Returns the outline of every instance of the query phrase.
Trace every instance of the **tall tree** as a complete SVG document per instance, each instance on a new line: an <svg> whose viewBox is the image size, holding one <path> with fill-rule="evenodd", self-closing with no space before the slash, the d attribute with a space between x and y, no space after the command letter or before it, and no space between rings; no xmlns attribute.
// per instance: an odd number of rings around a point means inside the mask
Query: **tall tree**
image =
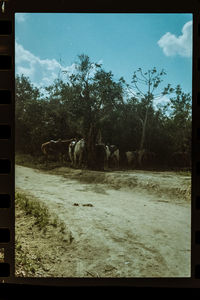
<svg viewBox="0 0 200 300"><path fill-rule="evenodd" d="M75 72L69 76L69 80L70 84L74 90L78 92L76 95L76 99L79 104L79 118L77 121L81 126L81 130L82 134L86 141L87 152L88 156L87 160L89 168L94 168L95 162L95 158L94 147L98 133L97 126L95 119L95 114L93 110L95 106L95 99L93 93L93 81L94 75L97 69L101 67L99 64L91 62L89 56L85 55L86 54L82 54L78 56L78 60L75 64Z"/></svg>
<svg viewBox="0 0 200 300"><path fill-rule="evenodd" d="M129 91L135 98L139 99L140 103L138 107L141 111L138 111L138 119L141 125L141 135L139 149L141 150L144 148L146 133L149 111L153 109L153 100L159 99L160 97L169 93L173 91L170 84L164 88L162 92L158 93L157 91L159 86L163 80L162 81L162 77L167 73L162 69L159 73L154 66L154 68L144 73L141 68L134 72L132 79L133 86L127 85Z"/></svg>
<svg viewBox="0 0 200 300"><path fill-rule="evenodd" d="M16 149L20 151L26 151L24 152L34 153L35 147L35 137L40 130L41 126L42 116L41 114L42 102L38 101L40 97L39 89L33 86L28 78L23 75L16 77L15 86L15 94L16 106L15 110L16 122Z"/></svg>
<svg viewBox="0 0 200 300"><path fill-rule="evenodd" d="M122 93L122 87L120 82L116 83L113 79L113 75L112 72L107 72L103 70L100 64L91 62L88 56L84 54L78 56L78 61L75 65L75 72L69 76L70 85L78 92L76 101L79 103L79 119L83 135L86 140L88 157L87 161L90 168L95 168L95 143L98 143L102 141L102 133L101 133L103 126L108 118L112 119L113 113L117 108L118 103L123 102Z"/></svg>
<svg viewBox="0 0 200 300"><path fill-rule="evenodd" d="M170 101L168 105L170 108L171 113L170 116L170 121L173 129L172 134L173 138L173 142L177 151L181 151L189 153L191 152L191 134L192 114L191 116L192 108L192 103L191 94L189 93L184 93L181 88L180 85L177 85L174 91L175 92L175 96L170 98Z"/></svg>

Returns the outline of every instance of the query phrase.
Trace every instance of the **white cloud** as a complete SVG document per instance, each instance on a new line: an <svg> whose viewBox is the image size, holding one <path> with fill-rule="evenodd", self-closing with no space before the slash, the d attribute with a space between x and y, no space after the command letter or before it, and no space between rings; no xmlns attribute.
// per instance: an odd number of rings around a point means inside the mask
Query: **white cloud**
<svg viewBox="0 0 200 300"><path fill-rule="evenodd" d="M65 67L59 62L55 59L42 59L32 53L28 50L24 49L24 48L16 39L15 44L15 69L16 75L23 75L30 78L31 83L32 83L39 88L43 88L44 87L52 84L55 79L60 78L64 81L68 81L70 75L77 72L76 64L74 62L70 65ZM92 75L96 72L96 68L94 64L90 75Z"/></svg>
<svg viewBox="0 0 200 300"><path fill-rule="evenodd" d="M32 83L37 86L40 87L46 86L52 84L55 79L59 77L57 76L64 70L69 72L69 74L74 72L75 68L75 64L71 64L73 65L67 67L63 67L59 62L54 59L41 59L26 49L16 41L15 44L15 54L16 74L20 75L24 74L25 76L29 77Z"/></svg>
<svg viewBox="0 0 200 300"><path fill-rule="evenodd" d="M154 100L153 103L154 109L157 110L158 110L160 107L162 111L163 110L163 106L168 105L166 104L170 103L170 98L166 95L164 95L160 97L159 98ZM171 112L171 108L169 106L168 109L166 111L166 115L169 116Z"/></svg>
<svg viewBox="0 0 200 300"><path fill-rule="evenodd" d="M20 23L25 22L28 16L28 14L26 13L17 13L16 12L15 17L16 22Z"/></svg>
<svg viewBox="0 0 200 300"><path fill-rule="evenodd" d="M62 68L62 71L66 73L64 74L67 74L67 77L71 75L73 72L73 74L76 73L76 65L74 62L72 65L65 67Z"/></svg>
<svg viewBox="0 0 200 300"><path fill-rule="evenodd" d="M168 56L172 56L179 55L183 57L191 57L192 55L192 21L189 21L183 26L182 31L182 35L178 36L178 37L172 33L168 32L164 35L161 38L158 42L158 45L162 48L165 55Z"/></svg>
<svg viewBox="0 0 200 300"><path fill-rule="evenodd" d="M167 95L164 95L154 100L154 104L155 106L160 105L166 105L169 101L170 103L170 100Z"/></svg>

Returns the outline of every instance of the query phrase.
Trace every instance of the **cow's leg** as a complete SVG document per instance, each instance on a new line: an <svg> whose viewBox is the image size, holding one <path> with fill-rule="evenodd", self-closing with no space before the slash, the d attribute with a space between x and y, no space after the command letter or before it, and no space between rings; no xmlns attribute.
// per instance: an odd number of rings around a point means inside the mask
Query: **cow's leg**
<svg viewBox="0 0 200 300"><path fill-rule="evenodd" d="M107 153L106 152L105 161L105 167L108 168L109 168L109 156L111 156Z"/></svg>
<svg viewBox="0 0 200 300"><path fill-rule="evenodd" d="M107 156L104 161L104 169L107 169L108 167L108 163Z"/></svg>
<svg viewBox="0 0 200 300"><path fill-rule="evenodd" d="M77 163L77 156L75 152L74 154L74 167L76 167Z"/></svg>
<svg viewBox="0 0 200 300"><path fill-rule="evenodd" d="M71 152L71 166L75 166L75 153Z"/></svg>
<svg viewBox="0 0 200 300"><path fill-rule="evenodd" d="M119 169L119 159L117 157L117 163L116 161L117 169Z"/></svg>
<svg viewBox="0 0 200 300"><path fill-rule="evenodd" d="M116 169L116 159L114 155L112 160L113 166L113 168Z"/></svg>
<svg viewBox="0 0 200 300"><path fill-rule="evenodd" d="M79 156L79 167L82 167L82 163L83 159L82 161L83 155L82 151Z"/></svg>
<svg viewBox="0 0 200 300"><path fill-rule="evenodd" d="M71 165L74 166L75 162L74 156L75 156L73 152L71 155Z"/></svg>
<svg viewBox="0 0 200 300"><path fill-rule="evenodd" d="M70 162L71 160L70 166L73 166L74 163L72 155L70 155Z"/></svg>
<svg viewBox="0 0 200 300"><path fill-rule="evenodd" d="M49 157L49 155L47 153L45 156L45 164L47 168Z"/></svg>
<svg viewBox="0 0 200 300"><path fill-rule="evenodd" d="M69 153L68 151L69 155L69 159L71 163L70 164L71 167L73 164L72 154L71 147L69 147Z"/></svg>
<svg viewBox="0 0 200 300"><path fill-rule="evenodd" d="M61 161L62 166L63 165L65 160L64 154L62 152L60 155Z"/></svg>

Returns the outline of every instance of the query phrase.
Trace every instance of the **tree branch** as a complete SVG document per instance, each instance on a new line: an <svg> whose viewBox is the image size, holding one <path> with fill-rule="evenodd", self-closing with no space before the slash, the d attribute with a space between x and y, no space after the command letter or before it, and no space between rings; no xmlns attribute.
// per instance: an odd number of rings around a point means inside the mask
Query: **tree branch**
<svg viewBox="0 0 200 300"><path fill-rule="evenodd" d="M144 96L146 95L142 92L141 91L138 87L136 83L134 81L134 84L136 88L139 92L139 93Z"/></svg>
<svg viewBox="0 0 200 300"><path fill-rule="evenodd" d="M127 86L127 88L131 94L135 97L137 97L137 94L136 94L131 90L129 86Z"/></svg>

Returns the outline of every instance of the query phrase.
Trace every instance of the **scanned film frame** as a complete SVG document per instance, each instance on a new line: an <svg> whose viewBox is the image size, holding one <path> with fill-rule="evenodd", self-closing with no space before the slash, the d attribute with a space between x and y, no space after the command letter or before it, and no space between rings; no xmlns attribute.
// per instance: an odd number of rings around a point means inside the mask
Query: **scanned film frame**
<svg viewBox="0 0 200 300"><path fill-rule="evenodd" d="M1 228L0 228L2 235L0 257L1 261L2 279L8 282L16 281L17 282L31 280L38 278L42 280L48 284L48 276L51 283L53 278L60 278L64 285L65 278L81 280L83 278L89 281L91 277L98 282L99 278L103 278L109 283L109 279L122 279L123 283L132 281L146 278L155 278L164 283L165 277L176 280L177 278L179 285L186 278L194 283L198 279L200 271L199 268L198 253L199 235L197 219L199 212L199 190L198 183L200 170L198 162L199 157L198 154L199 141L198 128L198 114L199 112L197 79L199 79L199 71L198 58L195 62L199 48L199 43L196 43L197 47L193 49L193 85L191 86L192 104L192 129L191 136L192 142L191 149L191 155L192 159L191 166L192 172L190 172L192 187L190 207L192 212L192 218L188 219L190 223L190 227L188 230L188 236L190 239L190 248L178 249L184 253L185 257L188 257L188 251L193 252L188 261L189 261L188 268L189 272L186 274L181 269L180 273L168 273L163 275L159 268L159 263L156 264L156 246L152 244L148 244L148 239L149 231L145 232L145 227L140 229L143 234L145 240L145 233L147 236L145 241L138 240L139 230L134 234L127 229L126 218L122 217L124 212L129 209L124 203L126 198L128 206L127 186L126 186L128 179L131 186L128 187L129 190L133 188L136 189L138 182L141 183L143 174L141 166L129 166L130 156L137 155L137 163L144 163L145 159L144 153L139 152L142 148L138 147L136 141L133 149L128 145L124 152L124 160L127 165L122 168L120 164L116 168L116 163L119 163L113 154L114 153L123 153L120 146L112 149L112 145L117 146L112 142L115 138L114 131L111 130L112 135L106 136L107 130L103 131L103 127L97 130L95 126L88 127L88 136L84 134L84 129L81 122L74 125L75 129L70 136L66 135L62 135L61 131L54 132L52 138L48 135L49 139L44 137L43 143L40 143L40 148L43 144L41 151L42 156L36 162L31 156L31 147L29 153L21 151L20 157L14 149L14 139L17 144L16 130L17 125L13 121L16 116L16 91L22 95L23 83L28 85L37 98L37 87L32 86L32 81L28 82L27 77L22 73L16 75L16 48L21 52L21 56L23 51L28 55L32 56L32 60L36 59L44 65L46 63L29 51L18 41L14 37L14 23L16 26L16 16L13 11L9 21L8 15L3 15L3 20L6 28L7 25L7 34L1 33L1 44L2 42L0 63L2 80L2 86L0 86L2 98L1 99L1 128L0 132L1 154L1 204ZM71 254L66 262L69 272L71 267L71 273L65 273L65 265L61 264L60 269L55 276L51 269L52 266L47 263L42 256L37 257L39 250L31 253L30 257L26 256L22 263L20 260L20 251L30 251L31 246L33 250L36 245L23 243L18 239L16 243L16 235L13 230L20 230L20 220L22 225L31 220L33 214L36 214L38 219L29 224L32 230L35 225L37 229L33 235L35 238L42 231L41 239L47 243L48 250L48 242L45 236L52 235L54 231L58 243L55 248L59 252L49 253L49 260L57 260L61 259L59 247L63 246L64 252L69 251ZM86 238L81 240L80 247L84 248L82 253L77 251L76 246L78 242L78 233L75 229L71 230L69 216L68 217L67 228L64 222L65 218L62 205L62 195L60 201L55 200L50 209L47 205L48 201L52 203L58 193L54 194L53 186L56 186L56 181L59 188L64 190L65 183L69 184L67 190L70 191L69 185L72 185L71 197L66 197L69 201L68 205L65 209L69 210L69 214L74 214L74 219L71 219L71 225L73 229L78 225L83 229L82 236ZM69 148L81 141L85 142L87 151L91 152L92 157L92 145L96 146L96 160L94 166L91 166L91 159L88 163L88 154L83 160L83 166L74 166L70 164L76 164L79 157L74 156L76 161L70 160L62 155L58 153L65 143ZM37 163L37 170L43 169L41 178L40 170L36 172L39 176L34 180L44 181L44 185L48 185L45 180L49 181L52 188L51 193L47 194L47 190L40 191L40 195L44 195L38 200L37 194L31 194L31 186L27 194L22 187L17 190L16 186L25 183L25 186L29 186L29 178L33 175L30 173L24 174L27 167L29 171L35 168ZM103 74L108 79L112 79L111 83L116 88L118 81L108 74L106 66L102 67L104 62L102 58L102 61L97 61L95 67L90 63L90 81L95 80L100 85ZM114 219L110 214L114 208L112 204L106 212L106 206L111 198L116 201L119 195L122 203L121 212L121 220L118 214L118 220L120 227L116 227L119 231L114 233L111 229L113 225ZM180 160L178 153L174 160L178 165L176 167L180 173L181 179L187 180L189 169L187 164L182 166ZM139 210L135 216L134 222L138 217L138 223L142 228L141 217L145 218L145 206L150 215L152 207L146 207L148 203L143 203L143 207L135 207ZM68 80L77 80L79 74L73 73L73 67L70 68L62 68L63 74L57 74L60 81L62 75L68 75ZM192 14L192 18L193 39L199 41L198 22L198 15ZM138 82L145 78L148 74L148 69L146 75L138 68L133 75L133 80L132 84L138 87ZM150 192L154 193L157 188L156 183L149 177L145 177L145 184L148 183L148 193L149 201L151 201ZM157 204L160 204L156 208L161 210L158 219L164 219L162 226L165 220L162 210L162 206L168 203L167 197L163 197L159 195ZM104 152L102 145L110 151L112 159L108 161L108 165L102 167L102 152ZM58 80L56 84L50 88L50 83L48 82L49 86L48 95L44 96L43 100L51 96L56 103L55 88L60 89ZM97 213L97 208L99 204L97 200L98 196L102 201L106 199L103 205L107 218L103 219L103 215ZM145 172L145 176L151 172L157 172L159 180L161 180L161 174L159 173L164 171L148 165L148 167L143 168ZM125 254L126 241L128 245L131 240L133 244L128 246L133 249L136 256L134 263L131 260L132 255ZM20 208L23 212L24 207L28 208L30 216L29 220L22 220L22 214L21 210L16 218L16 210ZM79 66L83 65L90 61L86 55L79 55ZM185 191L181 190L176 190L184 195L178 195L177 207L182 200L189 190ZM116 253L109 248L113 242L115 250L120 243L124 246ZM107 223L104 228L104 239L99 232L98 227L102 232L103 228L99 227L103 220ZM97 105L97 99L100 99L100 91L96 89L92 97L96 96L94 104ZM80 97L84 98L87 91L83 83L82 90L78 92ZM18 183L16 168L14 169L14 162L19 165L20 183ZM176 86L175 93L186 97L186 93ZM111 251L111 255L107 257L102 255L105 250L104 245ZM168 175L172 175L167 173L165 178L171 178L170 188L172 188L172 181L174 185L176 180ZM140 189L136 198L142 197L139 206L144 199ZM156 236L162 235L162 230L157 228ZM93 210L92 214L96 224L97 229L92 222L91 213L92 208ZM143 257L143 262L137 261L137 255ZM101 267L96 264L99 258L102 258ZM155 159L154 151L149 151L151 154L151 159ZM113 182L110 188L105 188L108 184L109 180ZM183 258L183 262L176 269L183 268L185 261ZM92 257L92 251L96 252L98 258ZM78 192L73 199L73 193L78 187ZM186 209L188 204L186 200L182 206ZM138 138L138 145L142 145L142 139ZM94 72L99 72L97 78L94 79ZM152 75L156 74L157 70L152 68ZM98 241L102 242L101 249L98 248ZM26 65L21 65L21 69L27 70ZM174 153L179 152L186 153L185 147L183 151L174 151ZM92 245L88 242L89 238L95 243ZM132 171L134 174L134 183L132 180L131 175ZM55 205L62 208L57 210L57 217L56 212ZM122 227L126 228L126 233L121 231ZM14 90L14 84L18 83L17 89ZM167 252L167 247L163 247L162 251ZM48 197L47 202L45 202L45 192ZM22 145L17 145L18 149L24 146L23 142ZM148 264L145 264L144 257L148 260ZM174 163L172 169L165 172L173 172ZM180 212L177 208L177 220ZM121 258L115 266L115 260ZM68 94L70 89L70 83L68 83ZM27 161L26 158L23 154L29 155ZM98 236L93 239L92 233ZM38 143L42 137L38 135ZM149 156L145 152L149 164ZM145 77L139 77L139 74L143 74ZM165 261L167 258L167 253L164 255ZM14 72L14 58L15 60L15 75ZM160 70L160 77L164 74ZM155 200L155 194L153 194L152 199ZM165 240L167 240L167 235L165 231ZM53 228L49 231L48 225ZM83 245L86 239L88 244ZM62 176L61 184L58 182ZM174 198L171 194L168 198ZM9 41L9 37L12 42L10 45ZM15 42L15 54L14 51L14 40ZM142 189L146 188L143 183ZM27 17L21 15L22 19ZM111 145L109 142L109 137L111 139ZM77 186L73 187L76 181ZM37 270L40 264L41 269ZM47 176L45 179L43 172ZM18 76L17 81L14 77ZM156 219L155 215L151 218ZM60 66L62 61L60 57ZM89 224L86 225L86 219ZM79 253L81 258L77 257ZM183 27L181 32L184 33ZM186 162L185 156L183 161ZM39 118L35 120L39 122ZM16 174L14 178L14 170ZM190 234L191 227L193 229ZM132 97L132 100L137 97ZM53 182L50 181L53 177ZM54 209L54 214L51 213ZM15 251L18 251L17 256ZM76 53L73 54L75 58ZM98 71L94 68L100 69ZM93 250L91 246L95 247ZM73 251L75 255L73 258ZM34 105L36 103L30 103ZM136 169L137 176L135 173ZM5 99L5 104L3 99ZM78 120L76 115L76 120ZM125 131L127 135L129 134ZM145 224L147 224L145 219ZM136 241L134 242L134 237ZM133 263L131 268L131 263ZM57 268L52 268L54 270Z"/></svg>

